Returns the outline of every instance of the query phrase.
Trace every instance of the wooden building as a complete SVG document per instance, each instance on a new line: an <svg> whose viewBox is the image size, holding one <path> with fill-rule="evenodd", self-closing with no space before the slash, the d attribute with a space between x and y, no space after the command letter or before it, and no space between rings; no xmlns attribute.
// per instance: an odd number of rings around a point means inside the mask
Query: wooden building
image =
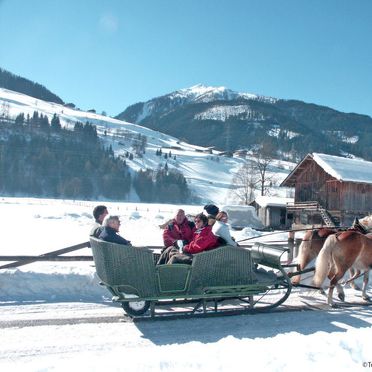
<svg viewBox="0 0 372 372"><path fill-rule="evenodd" d="M274 229L285 230L291 228L293 222L291 213L288 217L287 210L287 204L293 204L294 200L293 198L289 198L273 196L257 196L254 201L249 205L255 207L258 217L266 228L270 228Z"/></svg>
<svg viewBox="0 0 372 372"><path fill-rule="evenodd" d="M316 153L307 155L294 169L280 185L287 187L295 187L295 199L293 204L288 204L287 209L288 214L293 216L294 227L324 226L350 226L355 217L363 217L372 213L372 162Z"/></svg>

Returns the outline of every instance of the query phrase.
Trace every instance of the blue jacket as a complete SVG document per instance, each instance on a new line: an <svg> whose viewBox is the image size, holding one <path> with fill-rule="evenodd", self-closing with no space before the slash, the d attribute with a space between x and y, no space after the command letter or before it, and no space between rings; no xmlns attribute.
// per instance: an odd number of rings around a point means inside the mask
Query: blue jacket
<svg viewBox="0 0 372 372"><path fill-rule="evenodd" d="M99 236L99 239L101 239L105 241L114 243L126 245L130 245L132 243L131 242L125 239L118 234L115 230L108 226L107 226L103 228L102 231Z"/></svg>

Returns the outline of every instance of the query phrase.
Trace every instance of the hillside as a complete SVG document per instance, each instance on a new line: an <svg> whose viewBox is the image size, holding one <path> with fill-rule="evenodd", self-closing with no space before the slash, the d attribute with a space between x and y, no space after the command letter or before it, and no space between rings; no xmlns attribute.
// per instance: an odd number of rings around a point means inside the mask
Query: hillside
<svg viewBox="0 0 372 372"><path fill-rule="evenodd" d="M199 145L212 146L222 150L250 149L265 141L269 141L277 157L297 161L309 152L321 152L336 155L350 154L372 160L371 146L372 142L372 120L369 116L350 113L343 113L326 107L294 100L285 100L245 93L238 93L222 87L217 88L198 85L187 89L183 89L172 93L130 106L116 118L130 121L183 139Z"/></svg>
<svg viewBox="0 0 372 372"><path fill-rule="evenodd" d="M177 169L182 172L192 193L199 202L214 202L220 204L224 204L230 201L230 189L233 176L244 162L242 158L221 156L220 152L203 147L189 144L176 138L138 125L89 112L72 109L59 104L44 101L19 93L4 89L0 89L0 118L2 114L1 110L5 107L10 117L14 119L21 113L32 117L35 110L52 120L54 113L58 116L63 128L73 129L76 122L90 122L96 126L98 136L107 146L111 146L115 154L125 160L132 174L140 170L155 169L167 165L169 169ZM274 167L269 170L276 174L278 181L282 181L293 167L292 163L276 162ZM139 136L146 138L145 153L138 152L137 144ZM138 195L132 190L125 200L130 201L138 201ZM286 195L286 189L277 189L272 192ZM133 158L126 157L128 152L133 154ZM162 156L158 155L158 150L162 148Z"/></svg>
<svg viewBox="0 0 372 372"><path fill-rule="evenodd" d="M29 80L11 73L5 70L0 68L0 88L4 88L29 95L29 96L40 99L46 101L62 104L64 103L62 99L42 85Z"/></svg>

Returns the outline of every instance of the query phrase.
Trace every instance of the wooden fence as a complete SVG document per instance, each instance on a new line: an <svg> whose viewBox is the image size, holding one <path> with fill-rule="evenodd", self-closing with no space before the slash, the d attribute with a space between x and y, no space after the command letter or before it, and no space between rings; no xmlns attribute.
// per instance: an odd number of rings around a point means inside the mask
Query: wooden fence
<svg viewBox="0 0 372 372"><path fill-rule="evenodd" d="M14 255L0 256L0 262L3 261L7 262L14 261L10 263L0 266L0 269L16 268L25 265L36 262L43 261L67 262L76 261L93 261L93 256L89 255L71 256L61 256L64 254L90 247L90 242L85 242L79 244L35 256L31 255ZM297 256L299 244L300 244L302 240L298 239L289 238L287 242L280 242L289 249L288 261L291 261ZM147 246L145 247L152 250L156 253L160 253L159 252L162 247L156 246ZM253 244L243 244L244 247L248 247Z"/></svg>

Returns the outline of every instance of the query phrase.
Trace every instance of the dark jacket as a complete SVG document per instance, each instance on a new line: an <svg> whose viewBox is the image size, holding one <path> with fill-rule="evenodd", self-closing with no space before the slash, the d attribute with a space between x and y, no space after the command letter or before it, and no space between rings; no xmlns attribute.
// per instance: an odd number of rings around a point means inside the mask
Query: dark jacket
<svg viewBox="0 0 372 372"><path fill-rule="evenodd" d="M195 224L186 218L181 224L177 224L176 220L174 218L167 226L163 233L163 239L165 247L173 246L177 240L184 240L188 242L193 238L193 234L195 230Z"/></svg>
<svg viewBox="0 0 372 372"><path fill-rule="evenodd" d="M125 239L118 234L115 230L108 226L107 226L103 228L102 231L99 236L99 239L101 239L105 241L114 243L126 245L130 245L132 243L131 242Z"/></svg>

